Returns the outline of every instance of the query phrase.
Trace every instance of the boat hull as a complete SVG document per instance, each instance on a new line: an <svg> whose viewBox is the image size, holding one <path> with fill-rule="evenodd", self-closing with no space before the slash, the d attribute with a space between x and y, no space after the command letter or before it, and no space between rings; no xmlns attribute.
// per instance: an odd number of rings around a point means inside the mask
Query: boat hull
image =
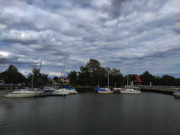
<svg viewBox="0 0 180 135"><path fill-rule="evenodd" d="M180 92L176 92L176 90L173 94L175 98L180 98Z"/></svg>
<svg viewBox="0 0 180 135"><path fill-rule="evenodd" d="M120 90L120 93L123 94L141 94L141 91L139 90L130 89L126 89L124 90Z"/></svg>
<svg viewBox="0 0 180 135"><path fill-rule="evenodd" d="M24 98L35 97L36 94L34 93L29 94L25 93L21 94L21 93L16 94L15 92L15 94L11 93L7 93L9 94L4 95L4 97L9 98Z"/></svg>
<svg viewBox="0 0 180 135"><path fill-rule="evenodd" d="M70 94L76 94L79 93L75 90L68 90L66 91Z"/></svg>
<svg viewBox="0 0 180 135"><path fill-rule="evenodd" d="M36 94L36 97L40 97L51 96L52 94L52 92L50 91L42 93L40 93Z"/></svg>
<svg viewBox="0 0 180 135"><path fill-rule="evenodd" d="M53 91L52 94L54 96L64 96L69 95L69 93L65 91L60 91L56 90L58 91Z"/></svg>
<svg viewBox="0 0 180 135"><path fill-rule="evenodd" d="M114 92L112 91L98 91L98 93L103 94L112 94Z"/></svg>

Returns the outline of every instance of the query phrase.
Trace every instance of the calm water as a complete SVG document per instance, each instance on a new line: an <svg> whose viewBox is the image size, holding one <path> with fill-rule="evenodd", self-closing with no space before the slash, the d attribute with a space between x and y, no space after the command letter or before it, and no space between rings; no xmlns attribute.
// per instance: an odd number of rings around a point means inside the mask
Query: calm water
<svg viewBox="0 0 180 135"><path fill-rule="evenodd" d="M86 93L61 97L30 98L18 99L7 99L2 97L5 91L0 91L0 135L52 135L56 134L63 135L129 135L175 135L180 134L180 100L174 98L173 96L169 95L153 93L142 93L142 95L124 95L116 94L102 95L94 93Z"/></svg>

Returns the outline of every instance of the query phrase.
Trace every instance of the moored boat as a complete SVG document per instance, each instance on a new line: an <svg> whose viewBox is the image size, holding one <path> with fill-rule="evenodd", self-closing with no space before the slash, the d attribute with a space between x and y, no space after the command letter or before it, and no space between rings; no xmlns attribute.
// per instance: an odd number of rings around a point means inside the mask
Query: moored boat
<svg viewBox="0 0 180 135"><path fill-rule="evenodd" d="M45 90L39 89L41 90L36 91L36 97L40 97L51 96L52 95L52 91L50 90Z"/></svg>
<svg viewBox="0 0 180 135"><path fill-rule="evenodd" d="M114 92L112 91L108 88L97 87L95 90L99 93L102 94L112 94Z"/></svg>
<svg viewBox="0 0 180 135"><path fill-rule="evenodd" d="M65 86L61 86L65 89L66 89L69 94L77 94L78 93L76 89L72 87Z"/></svg>
<svg viewBox="0 0 180 135"><path fill-rule="evenodd" d="M16 90L12 92L10 92L5 95L4 96L4 97L11 98L22 98L31 97L35 97L36 93L35 91L31 91L22 89L18 90Z"/></svg>
<svg viewBox="0 0 180 135"><path fill-rule="evenodd" d="M129 79L129 75L127 75L127 86L126 84L125 88L120 89L120 93L123 94L141 94L141 90L139 88L131 86L128 85Z"/></svg>
<svg viewBox="0 0 180 135"><path fill-rule="evenodd" d="M173 94L175 98L180 98L180 89L176 89L178 90L175 90Z"/></svg>
<svg viewBox="0 0 180 135"><path fill-rule="evenodd" d="M55 90L52 92L52 95L57 96L64 96L69 95L69 93L66 89L62 88L61 89Z"/></svg>
<svg viewBox="0 0 180 135"><path fill-rule="evenodd" d="M113 88L114 93L120 93L120 90L123 88Z"/></svg>
<svg viewBox="0 0 180 135"><path fill-rule="evenodd" d="M141 91L139 90L134 89L136 88L124 88L126 89L121 89L120 92L122 94L141 94Z"/></svg>

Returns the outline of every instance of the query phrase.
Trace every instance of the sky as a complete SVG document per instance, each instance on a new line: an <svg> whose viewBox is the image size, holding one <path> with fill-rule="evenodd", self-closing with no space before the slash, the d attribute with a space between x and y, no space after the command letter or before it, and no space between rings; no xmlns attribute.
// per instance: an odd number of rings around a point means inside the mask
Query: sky
<svg viewBox="0 0 180 135"><path fill-rule="evenodd" d="M62 74L67 75L71 70L79 71L80 66L85 66L90 59L95 59L99 61L103 67L107 67L120 69L121 73L124 75L132 73L141 74L146 71L148 71L154 75L162 75L167 74L176 77L180 77L180 0L12 0L0 0L0 72L5 71L8 67L11 64L15 65L22 74L27 75L31 72L33 67L38 68L42 59L42 65L41 72L49 75L50 76L58 76ZM65 62L65 71L63 74L62 72Z"/></svg>

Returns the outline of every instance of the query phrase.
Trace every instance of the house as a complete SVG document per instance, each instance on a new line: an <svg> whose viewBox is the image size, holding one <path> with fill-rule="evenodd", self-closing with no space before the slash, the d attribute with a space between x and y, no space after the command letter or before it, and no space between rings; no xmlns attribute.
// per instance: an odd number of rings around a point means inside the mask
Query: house
<svg viewBox="0 0 180 135"><path fill-rule="evenodd" d="M60 82L65 85L68 85L70 82L70 78L60 78Z"/></svg>
<svg viewBox="0 0 180 135"><path fill-rule="evenodd" d="M133 74L131 78L131 85L141 85L142 81L140 77L136 74Z"/></svg>

